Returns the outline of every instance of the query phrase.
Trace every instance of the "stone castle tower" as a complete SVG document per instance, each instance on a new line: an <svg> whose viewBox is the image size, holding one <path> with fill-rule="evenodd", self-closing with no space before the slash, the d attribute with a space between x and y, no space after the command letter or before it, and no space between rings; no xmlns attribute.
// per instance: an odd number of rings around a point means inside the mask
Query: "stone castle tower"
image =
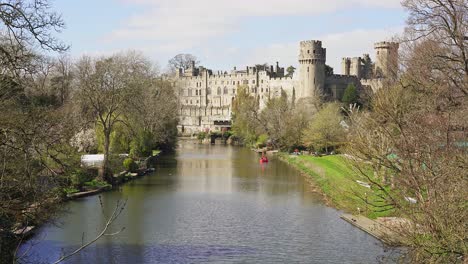
<svg viewBox="0 0 468 264"><path fill-rule="evenodd" d="M318 91L324 91L325 87L325 71L326 49L322 47L322 41L311 40L307 41L300 41L299 65L300 63L299 76L300 81L299 86L297 94L297 98L303 98L314 97Z"/></svg>
<svg viewBox="0 0 468 264"><path fill-rule="evenodd" d="M385 42L379 42L374 44L374 48L376 52L375 72L376 78L383 77L393 78L396 76L398 68L398 52L399 44L395 42L389 42L383 41Z"/></svg>

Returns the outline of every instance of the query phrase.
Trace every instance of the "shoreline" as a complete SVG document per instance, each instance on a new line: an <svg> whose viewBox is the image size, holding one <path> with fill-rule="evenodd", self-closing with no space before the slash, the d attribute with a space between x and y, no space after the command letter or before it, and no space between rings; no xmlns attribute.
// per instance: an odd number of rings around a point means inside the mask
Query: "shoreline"
<svg viewBox="0 0 468 264"><path fill-rule="evenodd" d="M142 174L138 173L131 173L135 174L129 178L109 187L108 186L102 187L96 189L68 194L58 202L59 204L87 197L96 195L105 192L107 192L118 189L121 186L136 179L140 178L149 174L155 171L154 168L148 168L143 171ZM22 240L23 242L34 236L36 230L40 228L44 223L33 226L27 226L13 230L11 233L18 239ZM155 155L147 158L158 158L162 152L160 152Z"/></svg>
<svg viewBox="0 0 468 264"><path fill-rule="evenodd" d="M339 203L340 200L333 196L333 193L327 192L324 188L327 183L321 182L323 176L320 176L321 172L317 171L303 164L297 164L301 161L294 161L290 160L300 157L281 152L275 155L281 162L284 162L293 168L297 170L304 176L315 192L319 193L322 197L325 205L341 211L341 219L356 227L379 240L383 243L390 246L401 246L402 242L398 239L397 232L392 231L390 227L386 225L385 219L389 219L389 217L379 217L373 219L359 213L357 214L352 214L350 208ZM400 219L396 218L395 222L400 221Z"/></svg>

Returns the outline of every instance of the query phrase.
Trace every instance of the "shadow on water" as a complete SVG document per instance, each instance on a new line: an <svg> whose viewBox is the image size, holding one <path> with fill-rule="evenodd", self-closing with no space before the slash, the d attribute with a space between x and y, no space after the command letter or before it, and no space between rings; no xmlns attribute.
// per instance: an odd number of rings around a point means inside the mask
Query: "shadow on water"
<svg viewBox="0 0 468 264"><path fill-rule="evenodd" d="M162 155L154 165L156 169L154 174L143 177L127 184L118 190L102 194L103 207L101 211L98 196L89 197L69 203L69 213L61 215L62 228L48 224L40 229L34 239L23 245L22 250L27 250L29 243L40 242L31 249L29 260L36 262L50 260L59 256L62 250L68 252L80 245L84 234L84 241L89 241L101 230L118 200L127 200L126 208L108 232L114 232L125 226L125 231L116 236L103 238L73 258L67 263L375 263L379 257L391 255L378 241L340 219L339 212L324 205L318 195L312 191L305 179L295 170L274 158L267 164L260 164L256 153L244 148L225 146L199 145L189 141L183 141L175 154Z"/></svg>

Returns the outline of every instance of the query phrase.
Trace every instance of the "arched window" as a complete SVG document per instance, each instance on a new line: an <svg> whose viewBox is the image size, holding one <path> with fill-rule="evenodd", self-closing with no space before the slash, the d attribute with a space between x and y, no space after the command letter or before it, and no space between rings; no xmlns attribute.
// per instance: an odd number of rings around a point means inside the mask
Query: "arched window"
<svg viewBox="0 0 468 264"><path fill-rule="evenodd" d="M217 90L217 95L221 95L221 87L218 87Z"/></svg>
<svg viewBox="0 0 468 264"><path fill-rule="evenodd" d="M207 89L207 95L211 95L211 89L209 86Z"/></svg>
<svg viewBox="0 0 468 264"><path fill-rule="evenodd" d="M188 89L188 96L192 96L192 89Z"/></svg>
<svg viewBox="0 0 468 264"><path fill-rule="evenodd" d="M228 94L228 88L226 87L224 87L223 92L223 94Z"/></svg>

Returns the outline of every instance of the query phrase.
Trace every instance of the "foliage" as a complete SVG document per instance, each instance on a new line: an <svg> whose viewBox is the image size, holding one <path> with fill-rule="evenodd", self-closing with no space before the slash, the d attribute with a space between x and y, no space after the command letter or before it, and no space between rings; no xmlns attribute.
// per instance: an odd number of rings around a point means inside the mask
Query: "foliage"
<svg viewBox="0 0 468 264"><path fill-rule="evenodd" d="M202 140L206 138L208 134L205 132L199 132L197 135L197 139Z"/></svg>
<svg viewBox="0 0 468 264"><path fill-rule="evenodd" d="M94 189L106 188L110 188L113 187L109 184L107 182L96 179L94 179L90 181L84 183L84 186Z"/></svg>
<svg viewBox="0 0 468 264"><path fill-rule="evenodd" d="M354 84L350 83L345 90L341 101L346 105L348 105L358 103L358 95L357 90Z"/></svg>
<svg viewBox="0 0 468 264"><path fill-rule="evenodd" d="M126 170L131 172L135 172L138 168L138 166L135 161L131 158L127 158L123 161L123 165Z"/></svg>
<svg viewBox="0 0 468 264"><path fill-rule="evenodd" d="M80 169L76 169L72 172L71 176L71 180L72 186L73 186L79 189L83 186L85 182L91 181L94 177L94 175L84 170Z"/></svg>
<svg viewBox="0 0 468 264"><path fill-rule="evenodd" d="M244 86L240 86L238 89L237 95L234 100L233 105L233 121L232 130L234 135L239 138L247 145L252 145L256 142L256 137L257 129L259 125L259 114L258 103L256 99L248 93L248 87Z"/></svg>
<svg viewBox="0 0 468 264"><path fill-rule="evenodd" d="M325 75L328 76L332 76L334 73L334 69L330 66L326 64L325 65Z"/></svg>
<svg viewBox="0 0 468 264"><path fill-rule="evenodd" d="M288 66L290 67L287 67L286 72L288 73L284 76L289 77L293 77L294 73L296 69L296 68L292 66Z"/></svg>
<svg viewBox="0 0 468 264"><path fill-rule="evenodd" d="M340 106L335 103L328 103L330 104L325 104L323 108L312 118L312 120L308 126L304 131L302 135L302 141L305 146L309 148L320 152L323 148L328 154L329 147L338 145L344 141L345 135L344 130L340 124L342 117L340 113Z"/></svg>
<svg viewBox="0 0 468 264"><path fill-rule="evenodd" d="M466 140L467 108L467 86L468 72L466 46L466 40L468 8L465 1L432 1L404 0L402 4L410 14L402 44L403 48L399 78L396 83L387 83L372 99L370 112L351 112L351 132L347 153L371 167L375 175L374 185L381 191L381 210L395 210L409 223L405 228L393 227L392 231L400 236L403 244L409 249L405 256L409 263L462 263L467 261L468 251L466 240L468 233L467 226L464 220L468 218L466 198L468 194L467 186L468 180L466 176L468 157L465 145ZM355 167L359 170L363 167L356 163ZM408 202L408 198L414 199L415 203Z"/></svg>
<svg viewBox="0 0 468 264"><path fill-rule="evenodd" d="M256 145L257 148L261 148L266 147L268 139L268 135L266 134L262 134L257 138Z"/></svg>

